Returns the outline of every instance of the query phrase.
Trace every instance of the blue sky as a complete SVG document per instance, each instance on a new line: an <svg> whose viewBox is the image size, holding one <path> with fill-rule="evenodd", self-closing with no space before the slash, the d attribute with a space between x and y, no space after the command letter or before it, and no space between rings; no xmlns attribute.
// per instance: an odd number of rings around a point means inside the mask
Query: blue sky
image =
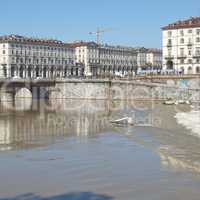
<svg viewBox="0 0 200 200"><path fill-rule="evenodd" d="M200 16L200 5L199 0L127 0L0 0L1 4L0 19L0 34L3 35L12 33L17 34L38 37L42 37L55 38L66 41L85 40L95 40L94 36L87 34L91 31L95 31L97 27L106 28L112 28L112 30L102 35L101 40L105 43L127 45L134 46L157 47L161 47L161 27L169 23L192 16Z"/></svg>

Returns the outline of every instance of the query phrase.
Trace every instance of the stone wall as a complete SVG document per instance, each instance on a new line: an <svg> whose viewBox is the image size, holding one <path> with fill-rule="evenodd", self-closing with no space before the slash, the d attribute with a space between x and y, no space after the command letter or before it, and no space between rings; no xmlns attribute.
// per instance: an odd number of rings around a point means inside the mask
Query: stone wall
<svg viewBox="0 0 200 200"><path fill-rule="evenodd" d="M64 81L56 84L56 92L52 92L52 93L50 96L50 98L57 98L76 99L105 99L109 98L110 84L108 81L96 81L98 82L90 81Z"/></svg>
<svg viewBox="0 0 200 200"><path fill-rule="evenodd" d="M119 81L115 80L111 81L107 80L103 81L93 80L71 81L66 81L60 82L56 84L56 92L49 97L52 98L76 99L95 99L99 100L102 99L125 100L133 99L142 100L150 100L148 99L163 100L168 98L181 99L200 100L200 91L198 88L186 87L180 86L176 84L175 85L167 84L150 83L130 81Z"/></svg>

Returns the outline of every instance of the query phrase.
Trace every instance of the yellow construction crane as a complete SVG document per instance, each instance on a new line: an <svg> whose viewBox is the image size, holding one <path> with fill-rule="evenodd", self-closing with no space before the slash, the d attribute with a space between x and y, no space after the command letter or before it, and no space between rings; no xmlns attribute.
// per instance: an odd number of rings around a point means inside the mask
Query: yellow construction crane
<svg viewBox="0 0 200 200"><path fill-rule="evenodd" d="M102 33L108 32L112 30L111 28L105 29L103 29L97 28L96 32L92 32L88 33L91 35L96 35L96 43L99 44L100 44L100 37Z"/></svg>

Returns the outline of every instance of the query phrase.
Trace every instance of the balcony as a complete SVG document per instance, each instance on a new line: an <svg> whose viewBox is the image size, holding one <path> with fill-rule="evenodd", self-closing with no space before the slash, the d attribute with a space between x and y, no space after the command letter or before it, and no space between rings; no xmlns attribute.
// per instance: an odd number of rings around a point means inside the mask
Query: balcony
<svg viewBox="0 0 200 200"><path fill-rule="evenodd" d="M172 45L173 44L169 43L167 45L168 48L172 47Z"/></svg>
<svg viewBox="0 0 200 200"><path fill-rule="evenodd" d="M183 59L187 58L187 56L183 54L180 55L179 54L177 58L179 59Z"/></svg>
<svg viewBox="0 0 200 200"><path fill-rule="evenodd" d="M194 44L190 42L186 45L189 47L190 47Z"/></svg>
<svg viewBox="0 0 200 200"><path fill-rule="evenodd" d="M197 53L192 57L195 58L200 58L200 54L198 53L197 55Z"/></svg>
<svg viewBox="0 0 200 200"><path fill-rule="evenodd" d="M170 60L174 59L174 56L170 55L166 56L165 57L166 60Z"/></svg>

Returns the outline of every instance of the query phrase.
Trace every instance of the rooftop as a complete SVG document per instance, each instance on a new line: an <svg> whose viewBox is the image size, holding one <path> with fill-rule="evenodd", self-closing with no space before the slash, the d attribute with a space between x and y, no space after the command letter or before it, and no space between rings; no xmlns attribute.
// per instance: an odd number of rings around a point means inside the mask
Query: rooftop
<svg viewBox="0 0 200 200"><path fill-rule="evenodd" d="M43 45L54 46L62 46L60 47L70 46L70 45L59 40L51 39L44 39L38 38L28 37L17 35L11 34L13 35L0 36L0 42L15 42L27 44Z"/></svg>
<svg viewBox="0 0 200 200"><path fill-rule="evenodd" d="M72 43L69 45L74 48L78 47L87 46L92 46L96 47L98 45L94 42L89 42L83 41L80 41Z"/></svg>
<svg viewBox="0 0 200 200"><path fill-rule="evenodd" d="M101 44L99 45L96 43L92 41L76 41L72 43L66 43L59 40L51 39L44 39L38 38L28 37L17 35L11 34L13 35L0 36L0 43L2 42L19 43L23 44L40 45L52 46L63 47L74 48L84 46L94 47L94 48L98 47L104 49L109 49L128 51L147 52L157 52L162 50L156 49L149 49L142 47L132 47L116 45Z"/></svg>
<svg viewBox="0 0 200 200"><path fill-rule="evenodd" d="M200 27L200 17L192 17L186 20L180 20L174 23L168 25L164 27L162 27L162 30L167 30L180 29L189 28L193 28Z"/></svg>
<svg viewBox="0 0 200 200"><path fill-rule="evenodd" d="M162 55L162 50L161 49L153 48L149 48L148 51L148 53L161 53Z"/></svg>
<svg viewBox="0 0 200 200"><path fill-rule="evenodd" d="M81 41L77 41L79 42L75 42L71 44L71 47L75 48L78 47L86 46L91 47L98 47L102 49L109 49L124 50L139 51L143 51L145 52L149 50L143 47L132 47L126 46L116 45L102 44L98 45L97 43L90 41L91 42Z"/></svg>

